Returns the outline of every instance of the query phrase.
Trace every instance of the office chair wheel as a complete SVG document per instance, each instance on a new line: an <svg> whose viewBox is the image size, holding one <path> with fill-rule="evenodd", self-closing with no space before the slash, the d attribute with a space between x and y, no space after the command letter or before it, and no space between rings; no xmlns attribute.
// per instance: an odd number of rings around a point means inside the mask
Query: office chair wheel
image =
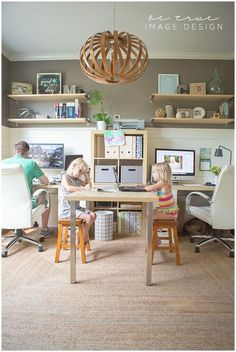
<svg viewBox="0 0 236 352"><path fill-rule="evenodd" d="M39 252L43 252L44 248L43 250L43 246L39 246L38 249Z"/></svg>
<svg viewBox="0 0 236 352"><path fill-rule="evenodd" d="M18 243L21 243L23 241L20 239L19 238Z"/></svg>
<svg viewBox="0 0 236 352"><path fill-rule="evenodd" d="M233 258L234 258L234 251L230 251L229 256Z"/></svg>
<svg viewBox="0 0 236 352"><path fill-rule="evenodd" d="M39 238L39 242L44 242L44 238L45 240L44 236L42 236Z"/></svg>
<svg viewBox="0 0 236 352"><path fill-rule="evenodd" d="M2 253L2 257L7 257L8 253L7 251L3 251Z"/></svg>
<svg viewBox="0 0 236 352"><path fill-rule="evenodd" d="M190 237L190 243L194 243L194 238Z"/></svg>
<svg viewBox="0 0 236 352"><path fill-rule="evenodd" d="M199 247L195 247L195 252L198 253L200 252L200 248Z"/></svg>

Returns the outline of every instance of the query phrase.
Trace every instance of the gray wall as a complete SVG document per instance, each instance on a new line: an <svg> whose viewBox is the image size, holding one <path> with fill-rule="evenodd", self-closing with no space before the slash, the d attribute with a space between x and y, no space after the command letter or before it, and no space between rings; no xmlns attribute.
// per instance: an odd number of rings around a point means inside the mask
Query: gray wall
<svg viewBox="0 0 236 352"><path fill-rule="evenodd" d="M57 61L35 61L9 62L9 84L6 78L3 82L5 91L12 81L27 82L33 84L34 92L36 91L36 75L40 72L62 72L62 83L67 85L76 84L87 92L97 89L103 92L105 96L104 101L105 110L112 116L118 114L125 118L144 118L149 122L153 116L158 105L155 101L152 105L149 98L152 93L157 92L157 77L158 73L178 73L180 76L180 84L188 84L192 82L208 82L212 77L214 72L214 68L218 68L221 76L224 80L226 90L225 93L232 94L234 90L233 74L234 70L234 65L233 61L220 60L190 60L186 59L182 60L177 60L151 59L144 75L134 82L129 84L116 86L102 85L92 81L83 74L80 68L79 60ZM17 109L22 106L27 106L32 108L36 113L53 114L53 103L19 104L9 101L9 116L16 117ZM3 124L8 126L6 118L7 113L6 106L3 115ZM91 117L95 111L90 108L86 113ZM216 106L204 105L209 110L217 108ZM186 105L184 106L174 106L177 107L196 107Z"/></svg>
<svg viewBox="0 0 236 352"><path fill-rule="evenodd" d="M2 120L4 125L7 125L7 120L9 117L8 111L9 102L7 96L8 93L9 95L9 77L10 63L2 54Z"/></svg>

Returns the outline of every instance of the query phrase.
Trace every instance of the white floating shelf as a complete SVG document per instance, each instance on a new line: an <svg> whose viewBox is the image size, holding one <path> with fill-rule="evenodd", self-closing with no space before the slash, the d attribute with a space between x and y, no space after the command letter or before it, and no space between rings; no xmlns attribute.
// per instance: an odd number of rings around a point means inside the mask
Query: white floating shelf
<svg viewBox="0 0 236 352"><path fill-rule="evenodd" d="M8 119L9 122L13 122L17 124L58 124L76 124L87 123L87 119L85 118L72 118L50 119L27 119L11 118L13 119Z"/></svg>
<svg viewBox="0 0 236 352"><path fill-rule="evenodd" d="M234 119L226 119L206 118L200 119L190 118L155 118L151 121L153 125L162 124L188 124L215 125L226 125L234 122Z"/></svg>
<svg viewBox="0 0 236 352"><path fill-rule="evenodd" d="M87 101L87 97L86 93L77 93L73 94L32 94L12 95L8 95L9 98L14 100L18 102L25 101L55 101L59 102L68 101L73 101L77 99L82 103L86 103Z"/></svg>

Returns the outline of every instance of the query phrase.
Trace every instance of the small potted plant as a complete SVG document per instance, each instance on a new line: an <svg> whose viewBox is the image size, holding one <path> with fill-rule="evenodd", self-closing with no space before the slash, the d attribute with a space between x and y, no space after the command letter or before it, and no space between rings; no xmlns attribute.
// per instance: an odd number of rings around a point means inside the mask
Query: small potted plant
<svg viewBox="0 0 236 352"><path fill-rule="evenodd" d="M217 184L218 180L218 177L221 171L221 168L217 166L212 166L210 169L211 172L215 175L215 179L214 183Z"/></svg>
<svg viewBox="0 0 236 352"><path fill-rule="evenodd" d="M106 129L108 125L112 123L112 120L110 116L105 112L104 113L103 98L103 94L97 90L93 90L89 95L88 103L92 106L96 106L99 105L99 112L94 114L93 113L93 118L96 122L97 120L97 129L100 130L104 130Z"/></svg>

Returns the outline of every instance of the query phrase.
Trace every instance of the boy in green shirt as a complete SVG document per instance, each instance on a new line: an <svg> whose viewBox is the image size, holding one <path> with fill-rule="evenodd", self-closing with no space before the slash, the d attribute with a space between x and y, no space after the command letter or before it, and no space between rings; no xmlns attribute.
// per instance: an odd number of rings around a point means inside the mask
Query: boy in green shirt
<svg viewBox="0 0 236 352"><path fill-rule="evenodd" d="M2 160L3 164L20 164L22 167L26 176L32 198L32 207L34 208L40 204L47 204L46 196L47 192L43 189L37 190L34 195L33 190L33 179L35 178L40 180L40 183L47 185L49 182L48 178L42 171L35 161L31 159L28 159L29 148L29 144L25 141L21 141L15 145L15 156L8 159ZM48 222L50 211L49 205L45 210L45 211L42 215L42 227L40 235L39 241L43 241L45 237L52 235L52 233L48 227Z"/></svg>

